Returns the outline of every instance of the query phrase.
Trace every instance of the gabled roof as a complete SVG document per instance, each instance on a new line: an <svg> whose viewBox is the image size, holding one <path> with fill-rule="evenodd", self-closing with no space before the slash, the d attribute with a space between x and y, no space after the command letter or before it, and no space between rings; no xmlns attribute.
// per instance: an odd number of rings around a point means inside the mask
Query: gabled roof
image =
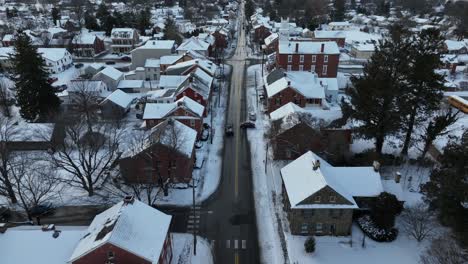
<svg viewBox="0 0 468 264"><path fill-rule="evenodd" d="M170 66L166 69L166 74L171 75L175 75L188 74L190 69L194 67L199 67L212 76L214 76L218 67L217 65L212 62L208 60L200 59L193 59L195 60L191 60L183 62L178 63L174 65Z"/></svg>
<svg viewBox="0 0 468 264"><path fill-rule="evenodd" d="M140 257L152 263L156 263L160 256L169 228L172 217L161 212L137 200L129 203L120 202L95 217L88 229L88 232L81 239L68 262L73 262L105 244L109 243Z"/></svg>
<svg viewBox="0 0 468 264"><path fill-rule="evenodd" d="M279 54L340 54L340 52L337 43L333 41L325 41L321 42L309 41L279 41ZM324 45L324 49L322 53L321 49L322 45ZM298 45L298 50L296 53L296 45Z"/></svg>
<svg viewBox="0 0 468 264"><path fill-rule="evenodd" d="M161 90L162 89L179 88L189 77L188 75L161 75L160 78L158 86Z"/></svg>
<svg viewBox="0 0 468 264"><path fill-rule="evenodd" d="M191 37L191 38L182 43L177 49L179 51L195 50L196 51L207 51L210 45L209 43L202 39L197 37Z"/></svg>
<svg viewBox="0 0 468 264"><path fill-rule="evenodd" d="M289 87L293 89L307 98L325 98L325 85L319 80L318 76L314 73L303 71L288 71L288 72L278 69L268 75L264 77L267 96L271 97Z"/></svg>
<svg viewBox="0 0 468 264"><path fill-rule="evenodd" d="M102 74L109 77L114 80L119 80L123 75L123 73L122 72L118 70L113 67L109 66L106 67L95 75Z"/></svg>
<svg viewBox="0 0 468 264"><path fill-rule="evenodd" d="M344 208L358 208L353 197L375 197L384 191L380 175L373 167L334 167L310 151L308 151L297 159L287 165L281 169L282 176L288 196L292 208L314 208L315 204L299 204L309 197L327 186L334 190L339 194L352 203L352 205L328 204L318 206L321 208L326 208L326 206ZM320 162L320 167L315 170L312 168L318 159Z"/></svg>
<svg viewBox="0 0 468 264"><path fill-rule="evenodd" d="M120 81L119 81L117 89L139 89L144 87L144 81L142 80L122 80Z"/></svg>
<svg viewBox="0 0 468 264"><path fill-rule="evenodd" d="M135 98L134 97L122 91L117 89L112 93L104 100L100 103L103 104L108 101L110 101L123 108L128 108L133 100Z"/></svg>
<svg viewBox="0 0 468 264"><path fill-rule="evenodd" d="M178 108L182 108L191 112L197 116L202 118L204 110L204 106L195 101L188 97L184 96L178 100L173 103L147 103L143 115L143 119L159 119L164 118L168 116ZM176 119L178 117L173 117Z"/></svg>
<svg viewBox="0 0 468 264"><path fill-rule="evenodd" d="M62 59L67 55L69 55L68 51L64 48L38 48L38 53L45 59L53 61L58 61Z"/></svg>
<svg viewBox="0 0 468 264"><path fill-rule="evenodd" d="M166 146L173 148L175 147L178 152L188 157L191 157L193 151L197 136L197 132L193 129L187 126L176 120L172 119L168 119L152 128L150 132L149 144L159 143ZM176 136L173 136L175 132Z"/></svg>

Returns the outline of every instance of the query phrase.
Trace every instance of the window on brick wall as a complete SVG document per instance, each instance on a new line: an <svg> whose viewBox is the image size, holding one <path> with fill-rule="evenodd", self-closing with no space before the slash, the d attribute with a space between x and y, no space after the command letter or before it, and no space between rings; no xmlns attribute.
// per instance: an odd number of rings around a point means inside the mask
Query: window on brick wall
<svg viewBox="0 0 468 264"><path fill-rule="evenodd" d="M299 71L303 71L304 70L304 66L303 65L299 65Z"/></svg>
<svg viewBox="0 0 468 264"><path fill-rule="evenodd" d="M292 61L292 55L288 55L288 63L291 63Z"/></svg>
<svg viewBox="0 0 468 264"><path fill-rule="evenodd" d="M328 68L327 65L324 65L322 70L322 74L325 75L327 75Z"/></svg>
<svg viewBox="0 0 468 264"><path fill-rule="evenodd" d="M196 120L192 119L190 121L190 126L193 127L195 126L195 121Z"/></svg>
<svg viewBox="0 0 468 264"><path fill-rule="evenodd" d="M290 65L287 66L287 71L292 71L292 66Z"/></svg>
<svg viewBox="0 0 468 264"><path fill-rule="evenodd" d="M304 61L304 55L300 55L300 62L303 63Z"/></svg>
<svg viewBox="0 0 468 264"><path fill-rule="evenodd" d="M311 65L311 72L313 72L314 74L316 66L315 65Z"/></svg>
<svg viewBox="0 0 468 264"><path fill-rule="evenodd" d="M279 105L277 106L281 105L281 98L275 98L275 101L276 105Z"/></svg>
<svg viewBox="0 0 468 264"><path fill-rule="evenodd" d="M312 55L312 62L315 63L316 61L316 55Z"/></svg>
<svg viewBox="0 0 468 264"><path fill-rule="evenodd" d="M325 55L324 58L324 62L327 63L328 61L328 55Z"/></svg>
<svg viewBox="0 0 468 264"><path fill-rule="evenodd" d="M308 224L306 223L302 223L301 228L301 233L308 233Z"/></svg>
<svg viewBox="0 0 468 264"><path fill-rule="evenodd" d="M316 223L315 228L316 233L322 233L323 229L323 224L321 223Z"/></svg>

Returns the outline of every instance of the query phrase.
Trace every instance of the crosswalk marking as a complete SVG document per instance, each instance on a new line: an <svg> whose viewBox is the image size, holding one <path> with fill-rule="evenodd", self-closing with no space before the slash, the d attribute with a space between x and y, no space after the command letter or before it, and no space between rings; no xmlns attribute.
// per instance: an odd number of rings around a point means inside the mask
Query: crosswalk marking
<svg viewBox="0 0 468 264"><path fill-rule="evenodd" d="M230 246L230 240L226 240L226 248L228 248L229 250Z"/></svg>
<svg viewBox="0 0 468 264"><path fill-rule="evenodd" d="M246 249L246 240L242 240L242 249Z"/></svg>
<svg viewBox="0 0 468 264"><path fill-rule="evenodd" d="M238 249L238 240L236 240L238 239L234 240L234 248L237 249Z"/></svg>

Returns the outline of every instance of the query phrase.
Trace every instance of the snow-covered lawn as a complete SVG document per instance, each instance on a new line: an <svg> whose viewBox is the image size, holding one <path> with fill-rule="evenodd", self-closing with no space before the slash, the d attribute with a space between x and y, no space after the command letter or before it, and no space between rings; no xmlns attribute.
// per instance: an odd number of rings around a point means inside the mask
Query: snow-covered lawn
<svg viewBox="0 0 468 264"><path fill-rule="evenodd" d="M181 233L172 233L173 256L172 263L177 264L213 264L213 257L210 245L207 240L206 240L201 237L197 236L197 244L196 249L197 251L195 256L193 253L193 235L189 234Z"/></svg>
<svg viewBox="0 0 468 264"><path fill-rule="evenodd" d="M307 237L291 235L286 214L282 209L281 196L281 181L280 169L287 164L287 161L272 161L268 152L267 166L265 166L266 148L267 150L264 134L269 125L268 117L263 113L263 108L260 104L257 110L254 75L257 71L257 87L262 87L261 70L261 65L255 65L248 68L247 91L248 102L250 110L256 110L257 115L256 128L248 131L248 136L252 158L252 166L255 203L262 263L294 263L329 264L352 263L370 264L379 263L400 263L407 264L418 263L419 256L427 243L418 244L415 240L410 239L402 230L396 241L389 243L378 243L366 238L365 248L361 247L363 235L357 226L353 226L351 237L317 237L316 253L307 254L304 249L304 243ZM421 194L418 193L420 184L427 181L430 170L413 165L404 165L397 167L388 168L382 176L386 179L391 179L396 171L400 171L402 175L403 197L407 200L409 205L421 201ZM335 113L322 110L318 113L325 118L332 115L339 116ZM350 243L352 239L352 248Z"/></svg>

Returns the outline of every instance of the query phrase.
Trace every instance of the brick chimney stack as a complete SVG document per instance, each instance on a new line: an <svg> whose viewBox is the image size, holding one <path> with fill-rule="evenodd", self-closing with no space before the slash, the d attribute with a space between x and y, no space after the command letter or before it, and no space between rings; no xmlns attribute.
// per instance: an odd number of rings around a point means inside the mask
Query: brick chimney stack
<svg viewBox="0 0 468 264"><path fill-rule="evenodd" d="M295 50L296 53L300 52L299 51L299 43L296 43Z"/></svg>
<svg viewBox="0 0 468 264"><path fill-rule="evenodd" d="M325 52L324 51L325 45L323 42L321 45L321 53Z"/></svg>

